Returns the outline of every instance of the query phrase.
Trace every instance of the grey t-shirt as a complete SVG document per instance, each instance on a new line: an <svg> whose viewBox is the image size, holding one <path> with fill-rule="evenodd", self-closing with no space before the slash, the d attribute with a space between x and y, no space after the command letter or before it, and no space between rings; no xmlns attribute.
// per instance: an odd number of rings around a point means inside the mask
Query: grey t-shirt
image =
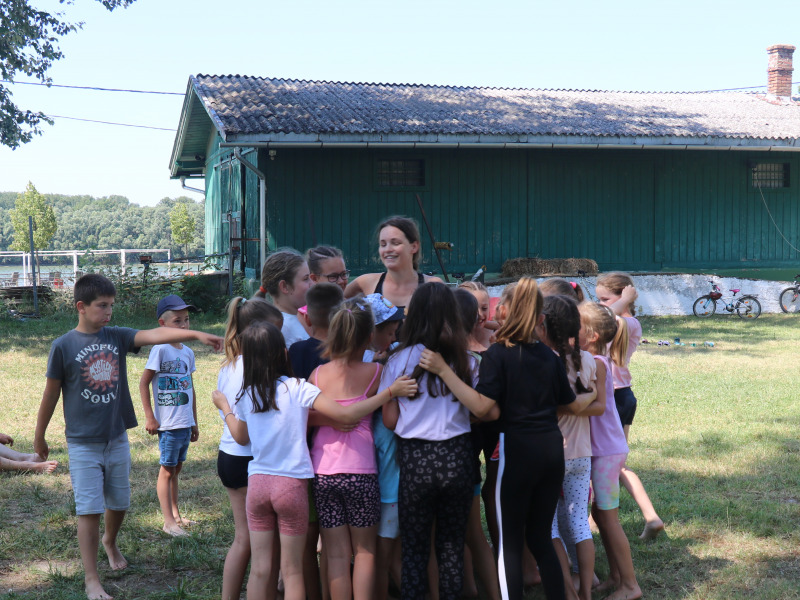
<svg viewBox="0 0 800 600"><path fill-rule="evenodd" d="M138 352L138 348L134 347L134 340L137 330L123 327L104 327L94 335L73 330L55 340L52 345L48 361L46 377L61 380L67 441L77 441L85 443L104 443L117 437L126 430L138 426L127 381L126 356L127 352Z"/></svg>

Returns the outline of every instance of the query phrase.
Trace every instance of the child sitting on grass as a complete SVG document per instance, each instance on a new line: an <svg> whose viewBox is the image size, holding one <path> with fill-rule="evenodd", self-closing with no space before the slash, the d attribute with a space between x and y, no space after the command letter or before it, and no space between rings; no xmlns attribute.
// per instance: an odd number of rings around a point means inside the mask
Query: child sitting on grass
<svg viewBox="0 0 800 600"><path fill-rule="evenodd" d="M223 338L202 332L163 327L141 331L119 327L108 327L117 291L112 282L99 274L86 274L74 284L74 301L78 316L78 326L53 342L48 361L45 389L38 414L33 449L45 461L50 451L45 435L59 398L62 394L71 479L78 518L77 534L81 558L85 572L85 590L89 600L108 600L112 597L102 588L97 568L100 516L105 514L105 530L102 540L112 570L125 569L128 565L117 544L117 537L126 511L130 505L130 480L131 456L126 430L136 426L137 422L127 382L126 355L145 345L165 344L197 340L218 350L222 348Z"/></svg>
<svg viewBox="0 0 800 600"><path fill-rule="evenodd" d="M199 438L196 403L192 374L195 370L195 360L193 351L181 343L155 345L152 349L140 380L139 389L146 420L146 432L151 435L158 435L160 455L160 467L157 484L157 494L164 520L163 532L173 536L188 536L187 532L181 527L194 523L180 516L178 505L178 481L190 442L195 442ZM186 304L178 295L169 295L158 302L157 309L158 326L179 329L189 329L189 310L196 311L196 307ZM150 391L151 386L155 402L153 407Z"/></svg>

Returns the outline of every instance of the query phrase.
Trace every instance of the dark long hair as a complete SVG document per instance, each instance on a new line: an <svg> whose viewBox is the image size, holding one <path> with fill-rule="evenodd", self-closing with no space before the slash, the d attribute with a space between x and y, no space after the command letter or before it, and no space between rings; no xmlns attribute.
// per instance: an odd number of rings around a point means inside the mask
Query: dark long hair
<svg viewBox="0 0 800 600"><path fill-rule="evenodd" d="M254 321L241 334L241 348L243 356L243 386L237 397L237 402L245 392L250 392L253 404L253 411L257 413L278 410L276 399L276 383L281 376L294 376L286 349L285 340L280 330L266 321Z"/></svg>
<svg viewBox="0 0 800 600"><path fill-rule="evenodd" d="M434 282L427 282L418 287L410 301L407 315L400 332L400 349L422 344L427 348L440 353L461 380L472 386L472 373L467 352L467 336L459 315L459 309L452 291L444 283ZM434 377L417 365L410 376L417 380L426 375L428 392L431 397L449 394L449 390L438 377Z"/></svg>
<svg viewBox="0 0 800 600"><path fill-rule="evenodd" d="M568 371L568 361L571 361L576 373L580 373L582 363L578 339L581 326L580 315L577 304L572 297L565 295L545 296L543 303L543 311L545 315L545 324L548 338L553 345L555 350L559 355L564 366ZM588 392L578 376L576 383L578 393ZM575 343L570 348L569 339L574 339Z"/></svg>

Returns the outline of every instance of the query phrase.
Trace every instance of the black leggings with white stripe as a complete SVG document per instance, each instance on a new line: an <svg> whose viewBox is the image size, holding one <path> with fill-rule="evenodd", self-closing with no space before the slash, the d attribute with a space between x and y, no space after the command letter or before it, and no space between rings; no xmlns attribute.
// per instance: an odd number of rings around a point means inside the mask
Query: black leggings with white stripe
<svg viewBox="0 0 800 600"><path fill-rule="evenodd" d="M500 535L500 546L498 572L503 600L522 600L523 594L522 556L525 541L537 561L546 597L550 600L565 598L564 582L559 562L551 540L551 527L563 480L565 467L562 436L559 429L551 432L536 434L501 434L499 458L500 462L496 488L497 516Z"/></svg>

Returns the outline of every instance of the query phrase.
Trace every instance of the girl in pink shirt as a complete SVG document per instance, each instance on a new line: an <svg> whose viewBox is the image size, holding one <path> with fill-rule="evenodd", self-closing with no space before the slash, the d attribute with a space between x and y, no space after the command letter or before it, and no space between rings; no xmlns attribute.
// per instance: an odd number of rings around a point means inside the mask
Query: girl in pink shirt
<svg viewBox="0 0 800 600"><path fill-rule="evenodd" d="M312 489L327 558L329 591L333 600L366 599L372 596L375 586L375 560L378 524L380 520L380 493L370 413L363 417L353 430L342 431L330 426L319 427L312 442L311 455L315 476ZM319 366L309 378L324 393L343 406L354 405L375 394L380 382L381 364L362 362L362 358L372 339L374 328L373 314L368 302L360 296L345 302L332 317L323 356L330 359L329 363ZM351 557L354 553L355 557L352 579L350 569Z"/></svg>

